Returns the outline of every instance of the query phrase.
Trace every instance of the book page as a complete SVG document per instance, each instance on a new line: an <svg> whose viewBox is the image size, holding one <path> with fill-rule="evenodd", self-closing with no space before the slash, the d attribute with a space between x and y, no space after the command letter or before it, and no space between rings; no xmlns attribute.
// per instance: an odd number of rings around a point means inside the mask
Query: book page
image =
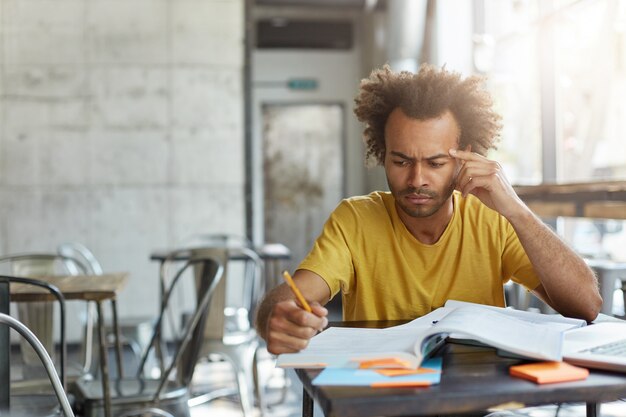
<svg viewBox="0 0 626 417"><path fill-rule="evenodd" d="M454 300L448 300L444 307L453 309L461 307L472 306L491 310L535 324L545 326L558 331L563 331L575 328L586 326L588 323L584 320L566 317L558 314L545 314L499 307L472 303Z"/></svg>
<svg viewBox="0 0 626 417"><path fill-rule="evenodd" d="M325 330L312 338L307 348L297 353L279 355L275 366L284 367L307 367L311 368L326 367L351 367L356 365L351 360L356 358L397 357L411 363L413 367L418 367L417 358L413 355L413 350L417 336L432 327L432 323L439 320L455 309L441 308L405 324L387 328L364 328L332 327Z"/></svg>
<svg viewBox="0 0 626 417"><path fill-rule="evenodd" d="M478 306L468 306L457 308L420 335L415 347L416 356L421 360L421 354L423 341L438 333L449 334L478 341L487 345L526 357L540 359L558 361L562 359L562 349L563 332L550 327L541 325L504 314L500 312Z"/></svg>

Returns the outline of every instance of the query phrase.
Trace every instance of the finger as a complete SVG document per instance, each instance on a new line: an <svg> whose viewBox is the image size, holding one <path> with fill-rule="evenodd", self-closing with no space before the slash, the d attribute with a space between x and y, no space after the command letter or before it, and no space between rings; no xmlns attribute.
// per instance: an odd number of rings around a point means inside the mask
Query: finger
<svg viewBox="0 0 626 417"><path fill-rule="evenodd" d="M299 338L303 338L307 339L312 337L317 334L321 325L316 327L314 326L305 325L289 320L287 317L273 316L269 318L269 331L277 331Z"/></svg>
<svg viewBox="0 0 626 417"><path fill-rule="evenodd" d="M268 351L274 354L289 353L297 352L304 349L308 346L309 339L305 339L299 338L279 332L270 332L268 335Z"/></svg>
<svg viewBox="0 0 626 417"><path fill-rule="evenodd" d="M472 194L474 190L478 188L489 189L491 178L482 176L484 177L475 177L470 180L461 190L464 197L467 197L467 195Z"/></svg>
<svg viewBox="0 0 626 417"><path fill-rule="evenodd" d="M269 351L276 354L291 352L296 352L303 349L308 345L308 341L327 323L326 317L319 317L314 314L305 311L299 308L293 302L283 302L277 304L268 321L267 341Z"/></svg>
<svg viewBox="0 0 626 417"><path fill-rule="evenodd" d="M457 189L462 189L474 179L481 177L488 177L497 173L498 172L490 167L479 166L481 167L467 168L462 168L457 178Z"/></svg>
<svg viewBox="0 0 626 417"><path fill-rule="evenodd" d="M470 177L469 176L473 177L486 176L493 175L499 173L496 167L490 164L478 164L480 165L463 166L460 170L458 176Z"/></svg>
<svg viewBox="0 0 626 417"><path fill-rule="evenodd" d="M465 161L462 166L465 169L471 169L475 168L480 169L485 169L496 170L501 166L495 161L491 160L484 158L486 159L479 160Z"/></svg>
<svg viewBox="0 0 626 417"><path fill-rule="evenodd" d="M465 189L472 180L473 182L473 177L468 175L464 175L466 176L460 176L457 180L457 185L456 189L462 192L463 196L466 196Z"/></svg>
<svg viewBox="0 0 626 417"><path fill-rule="evenodd" d="M285 320L300 328L312 328L316 333L321 330L327 325L328 321L325 315L320 316L316 313L310 313L296 305L294 300L290 300L276 304L269 320L277 320L273 323L280 326ZM314 305L316 310L314 310L320 314L327 314L327 310L316 303Z"/></svg>
<svg viewBox="0 0 626 417"><path fill-rule="evenodd" d="M449 149L449 154L454 158L464 161L483 161L488 159L483 156L473 152L460 150L461 149Z"/></svg>
<svg viewBox="0 0 626 417"><path fill-rule="evenodd" d="M328 314L328 310L317 302L314 302L310 304L310 305L312 309L312 312L319 317L326 317Z"/></svg>
<svg viewBox="0 0 626 417"><path fill-rule="evenodd" d="M326 316L328 315L328 310L317 302L310 303L310 305L312 312L308 313L293 301L276 304L277 312L281 311L289 317L291 321L299 325L312 327L320 331L326 327L328 323Z"/></svg>

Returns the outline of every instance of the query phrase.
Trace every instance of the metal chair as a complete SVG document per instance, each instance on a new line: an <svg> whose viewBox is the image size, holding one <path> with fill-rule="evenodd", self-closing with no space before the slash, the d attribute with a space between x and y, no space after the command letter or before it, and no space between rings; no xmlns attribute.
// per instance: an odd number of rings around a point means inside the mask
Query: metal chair
<svg viewBox="0 0 626 417"><path fill-rule="evenodd" d="M0 264L8 264L10 268L9 274L22 280L30 278L30 284L40 286L44 285L57 289L36 278L52 275L59 270L69 274L70 271L65 269L64 263L67 259L56 254L44 253L23 253L0 256ZM53 357L54 344L52 332L53 320L53 304L49 302L37 302L35 303L21 303L17 304L18 315L21 321L35 333L40 341ZM45 391L49 389L49 385L43 380L38 378L17 382L13 385L16 391L23 388L30 392L34 387L39 386ZM37 360L26 341L21 339L22 355L25 365L35 364ZM66 374L65 353L62 353L61 364ZM61 308L62 316L65 315L65 302ZM65 326L61 325L64 340L65 336ZM62 323L65 318L61 317ZM79 371L74 373L83 374Z"/></svg>
<svg viewBox="0 0 626 417"><path fill-rule="evenodd" d="M172 277L165 282L159 315L154 325L151 341L142 358L137 374L134 378L118 378L112 381L112 414L126 416L143 414L162 415L189 416L189 407L187 403L189 396L189 386L200 349L199 345L202 341L202 330L206 320L209 304L223 276L223 264L217 256L195 256L185 261ZM153 378L147 369L148 359L153 349L158 352L162 345L163 323L167 312L172 306L173 294L180 284L185 271L197 264L203 264L203 272L197 283L198 296L195 310L185 325L181 336L176 340L174 352L169 359L169 364L165 366L166 357L161 363L159 378ZM76 410L85 417L103 416L104 406L101 383L97 380L79 379L72 390L76 397Z"/></svg>
<svg viewBox="0 0 626 417"><path fill-rule="evenodd" d="M4 313L0 313L0 323L9 326L18 332L33 348L42 362L45 368L61 408L66 417L75 417L73 412L62 382L57 373L51 358L41 343L28 327L16 319ZM33 410L29 410L29 416L30 412Z"/></svg>
<svg viewBox="0 0 626 417"><path fill-rule="evenodd" d="M74 415L66 413L71 410L68 399L64 393L67 387L66 378L67 346L65 332L65 300L61 292L55 286L39 280L28 278L8 276L0 276L0 282L7 282L11 284L18 284L43 288L58 302L60 314L60 379L57 373L49 353L40 341L28 327L16 319L6 314L2 322L17 330L34 350L38 357L43 363L56 395L62 406L66 415ZM38 384L29 383L18 387L21 394L12 394L10 402L15 403L13 410L18 410L25 415L35 415L43 413L47 415L56 415L56 410L48 407L45 395L38 392L33 394L26 391L25 388L37 388ZM43 296L35 295L30 291L25 294L16 289L12 298L20 301L23 297L26 301L33 298L38 299ZM12 380L11 387L16 387ZM43 399L43 402L36 399Z"/></svg>
<svg viewBox="0 0 626 417"><path fill-rule="evenodd" d="M194 396L189 403L192 407L225 395L238 394L243 413L247 417L253 415L256 398L259 409L263 412L265 404L258 377L257 366L257 350L259 346L259 338L251 323L252 315L262 291L262 279L263 263L259 256L249 247L206 247L189 249L190 257L207 256L213 254L221 254L225 260L224 278L217 289L209 310L207 323L204 329L204 338L200 358L218 357L227 361L231 366L236 377L237 390L211 390L205 393L198 387L194 387ZM243 281L240 307L227 306L227 280L235 278L230 267L236 262L243 263L242 277ZM197 274L202 272L196 270Z"/></svg>

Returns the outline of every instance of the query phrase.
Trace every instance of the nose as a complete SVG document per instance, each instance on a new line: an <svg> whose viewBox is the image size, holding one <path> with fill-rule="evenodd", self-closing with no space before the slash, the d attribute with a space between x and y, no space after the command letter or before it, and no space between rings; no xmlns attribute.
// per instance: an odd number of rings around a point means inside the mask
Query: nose
<svg viewBox="0 0 626 417"><path fill-rule="evenodd" d="M408 180L407 182L409 187L417 188L422 187L427 185L424 177L424 173L420 162L413 164L408 174Z"/></svg>

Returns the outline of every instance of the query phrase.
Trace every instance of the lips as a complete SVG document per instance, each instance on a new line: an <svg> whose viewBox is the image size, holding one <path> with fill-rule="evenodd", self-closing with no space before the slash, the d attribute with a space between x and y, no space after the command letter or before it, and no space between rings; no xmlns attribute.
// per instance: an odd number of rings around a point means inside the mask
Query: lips
<svg viewBox="0 0 626 417"><path fill-rule="evenodd" d="M426 195L420 194L410 194L405 197L410 203L417 204L424 204L428 202L433 198L431 197Z"/></svg>

